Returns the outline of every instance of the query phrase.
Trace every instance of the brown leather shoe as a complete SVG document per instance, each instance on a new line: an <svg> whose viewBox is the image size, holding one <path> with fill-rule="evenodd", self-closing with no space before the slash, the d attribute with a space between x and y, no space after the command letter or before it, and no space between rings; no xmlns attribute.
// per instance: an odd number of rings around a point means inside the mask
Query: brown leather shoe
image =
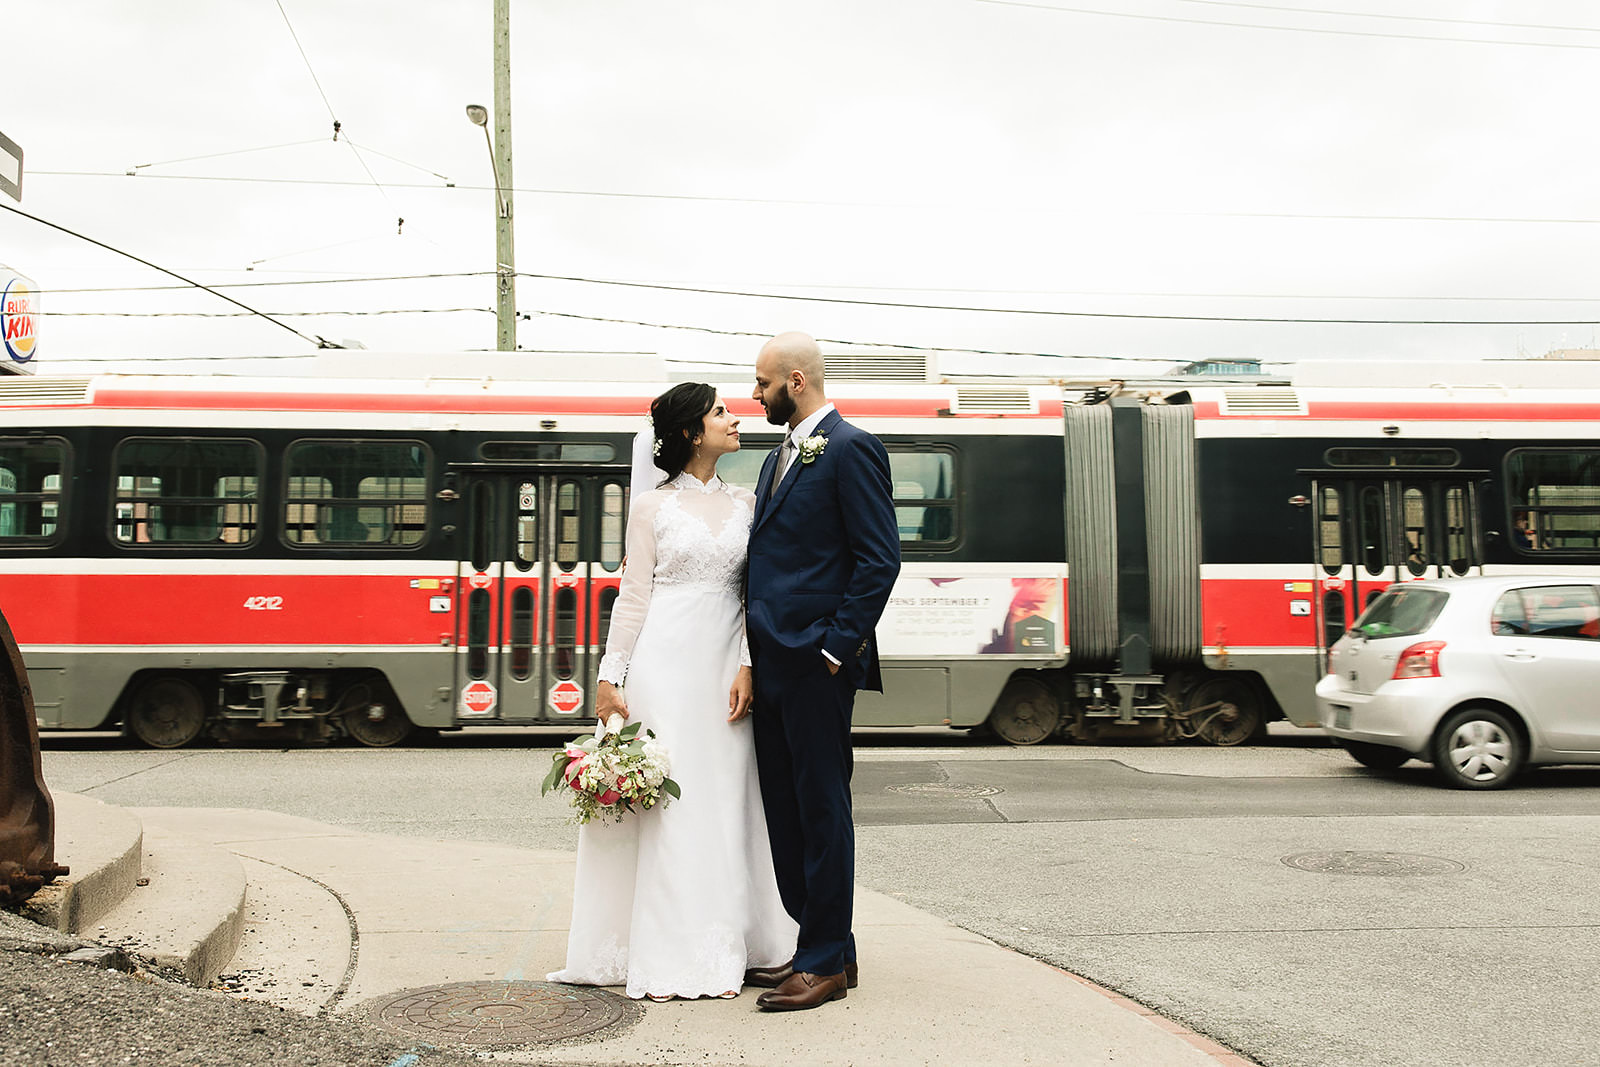
<svg viewBox="0 0 1600 1067"><path fill-rule="evenodd" d="M813 1008L834 1000L844 999L847 995L847 975L842 972L829 976L821 976L797 971L779 987L759 997L757 1003L762 1010L773 1011L803 1010Z"/></svg>
<svg viewBox="0 0 1600 1067"><path fill-rule="evenodd" d="M771 967L749 969L744 973L743 985L770 988L777 988L793 974L792 961Z"/></svg>
<svg viewBox="0 0 1600 1067"><path fill-rule="evenodd" d="M787 963L768 968L751 968L744 973L743 985L767 988L777 988L793 974L792 960ZM847 962L844 969L848 989L857 988L859 971L857 962Z"/></svg>

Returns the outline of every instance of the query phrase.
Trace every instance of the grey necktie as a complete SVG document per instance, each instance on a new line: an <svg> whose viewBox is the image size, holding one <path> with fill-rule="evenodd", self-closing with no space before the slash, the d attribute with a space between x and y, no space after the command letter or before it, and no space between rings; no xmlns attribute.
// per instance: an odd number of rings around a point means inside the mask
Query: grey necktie
<svg viewBox="0 0 1600 1067"><path fill-rule="evenodd" d="M786 473L794 452L794 445L792 435L786 435L781 445L775 474L769 489L769 497L775 494L777 488L781 483Z"/></svg>

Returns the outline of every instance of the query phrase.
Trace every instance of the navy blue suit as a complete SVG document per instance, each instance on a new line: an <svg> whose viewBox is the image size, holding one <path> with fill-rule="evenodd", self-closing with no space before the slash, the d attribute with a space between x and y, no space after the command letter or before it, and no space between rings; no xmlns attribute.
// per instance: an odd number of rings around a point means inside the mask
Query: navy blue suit
<svg viewBox="0 0 1600 1067"><path fill-rule="evenodd" d="M882 690L876 628L899 572L900 551L887 452L876 438L844 421L835 410L815 430L828 444L809 464L797 450L784 480L771 492L779 451L769 454L761 472L749 545L747 628L755 681L754 736L761 788L778 885L785 908L800 926L794 970L825 975L835 975L856 958L851 925L854 876L854 831L850 791L853 762L850 733L855 690ZM837 675L828 672L824 649L841 664Z"/></svg>

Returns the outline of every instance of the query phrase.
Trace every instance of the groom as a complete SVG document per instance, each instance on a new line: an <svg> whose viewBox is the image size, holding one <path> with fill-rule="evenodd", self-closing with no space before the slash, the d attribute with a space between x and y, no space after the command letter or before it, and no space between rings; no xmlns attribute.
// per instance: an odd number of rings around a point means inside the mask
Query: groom
<svg viewBox="0 0 1600 1067"><path fill-rule="evenodd" d="M803 1010L845 997L858 978L853 935L854 831L851 801L851 716L856 689L882 690L875 630L901 566L887 452L876 438L844 421L824 394L824 360L814 339L795 331L774 337L758 353L754 397L762 403L769 422L790 428L782 445L767 457L760 476L748 555L748 636L755 680L754 737L761 789L778 886L786 910L800 924L796 954L789 965L746 972L746 984L775 987L757 1000L764 1010Z"/></svg>

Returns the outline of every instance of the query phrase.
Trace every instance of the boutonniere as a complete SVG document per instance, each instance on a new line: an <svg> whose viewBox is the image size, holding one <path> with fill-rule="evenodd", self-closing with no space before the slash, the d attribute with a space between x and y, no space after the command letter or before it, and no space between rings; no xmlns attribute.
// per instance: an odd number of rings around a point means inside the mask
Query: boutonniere
<svg viewBox="0 0 1600 1067"><path fill-rule="evenodd" d="M802 464L810 464L823 454L827 443L827 438L820 434L815 434L799 441L797 446Z"/></svg>

